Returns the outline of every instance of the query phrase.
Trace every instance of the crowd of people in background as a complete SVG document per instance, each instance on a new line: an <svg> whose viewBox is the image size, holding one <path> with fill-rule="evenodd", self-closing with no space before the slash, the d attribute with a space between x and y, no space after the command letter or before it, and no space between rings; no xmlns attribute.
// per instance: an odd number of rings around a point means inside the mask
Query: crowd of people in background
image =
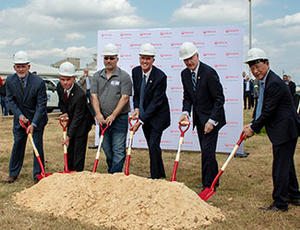
<svg viewBox="0 0 300 230"><path fill-rule="evenodd" d="M259 95L259 81L256 79L250 78L249 74L247 75L245 71L242 72L243 84L243 92L244 110L249 109L255 108ZM296 91L296 86L295 82L291 80L291 76L285 74L281 77L284 82L288 87L293 98L296 109L298 109L300 96L299 95Z"/></svg>

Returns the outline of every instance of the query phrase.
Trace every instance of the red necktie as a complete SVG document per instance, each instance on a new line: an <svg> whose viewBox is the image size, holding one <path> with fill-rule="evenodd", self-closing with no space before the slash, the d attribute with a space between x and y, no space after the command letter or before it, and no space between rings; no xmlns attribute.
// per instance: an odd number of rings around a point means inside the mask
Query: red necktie
<svg viewBox="0 0 300 230"><path fill-rule="evenodd" d="M65 103L67 103L68 95L67 91L64 91L64 97Z"/></svg>

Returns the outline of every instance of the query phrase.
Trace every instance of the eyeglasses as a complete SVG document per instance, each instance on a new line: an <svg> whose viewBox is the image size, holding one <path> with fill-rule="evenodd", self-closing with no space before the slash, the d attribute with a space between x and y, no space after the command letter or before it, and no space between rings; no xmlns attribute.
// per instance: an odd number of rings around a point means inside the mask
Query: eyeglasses
<svg viewBox="0 0 300 230"><path fill-rule="evenodd" d="M117 58L115 57L104 57L105 60L115 60Z"/></svg>

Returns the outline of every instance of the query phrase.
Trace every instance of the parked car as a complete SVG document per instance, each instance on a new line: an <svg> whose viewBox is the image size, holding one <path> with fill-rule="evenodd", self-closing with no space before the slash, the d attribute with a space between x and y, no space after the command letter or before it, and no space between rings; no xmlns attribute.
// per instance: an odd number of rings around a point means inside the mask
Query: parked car
<svg viewBox="0 0 300 230"><path fill-rule="evenodd" d="M56 86L57 88L57 84L59 81L59 79L51 78L45 78L43 79L46 85L47 101L47 112L51 112L55 109L59 109L58 104L59 101Z"/></svg>

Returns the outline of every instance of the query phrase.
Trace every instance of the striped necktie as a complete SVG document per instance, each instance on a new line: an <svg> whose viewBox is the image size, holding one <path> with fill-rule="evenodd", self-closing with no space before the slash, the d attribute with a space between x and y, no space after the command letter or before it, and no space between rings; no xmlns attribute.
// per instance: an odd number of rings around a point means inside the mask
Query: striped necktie
<svg viewBox="0 0 300 230"><path fill-rule="evenodd" d="M64 98L66 104L68 99L68 94L66 89L64 92Z"/></svg>
<svg viewBox="0 0 300 230"><path fill-rule="evenodd" d="M143 115L144 111L143 103L144 99L144 94L146 83L146 75L143 75L141 85L140 91L139 110L139 116Z"/></svg>
<svg viewBox="0 0 300 230"><path fill-rule="evenodd" d="M196 91L196 85L197 81L195 72L193 70L191 74L192 76L193 90L194 91Z"/></svg>
<svg viewBox="0 0 300 230"><path fill-rule="evenodd" d="M20 79L21 88L23 93L24 93L24 79Z"/></svg>

